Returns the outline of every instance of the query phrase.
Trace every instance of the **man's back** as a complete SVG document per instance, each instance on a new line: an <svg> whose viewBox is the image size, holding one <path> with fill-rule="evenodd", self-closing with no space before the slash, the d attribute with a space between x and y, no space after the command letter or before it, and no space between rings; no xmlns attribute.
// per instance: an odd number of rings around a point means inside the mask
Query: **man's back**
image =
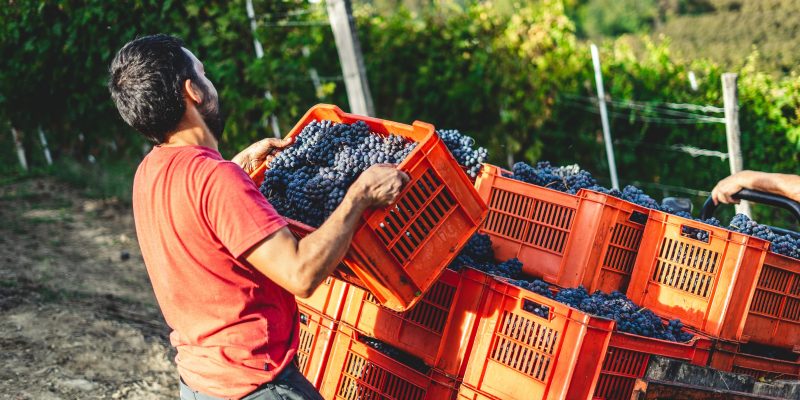
<svg viewBox="0 0 800 400"><path fill-rule="evenodd" d="M297 346L296 304L293 296L260 273L237 260L247 250L287 224L266 201L239 166L223 160L215 150L200 146L157 147L140 163L134 182L133 206L138 238L156 296L168 324L172 329L171 342L179 350L176 359L181 376L191 388L216 396L237 398L250 392L263 383L271 380L293 359Z"/></svg>

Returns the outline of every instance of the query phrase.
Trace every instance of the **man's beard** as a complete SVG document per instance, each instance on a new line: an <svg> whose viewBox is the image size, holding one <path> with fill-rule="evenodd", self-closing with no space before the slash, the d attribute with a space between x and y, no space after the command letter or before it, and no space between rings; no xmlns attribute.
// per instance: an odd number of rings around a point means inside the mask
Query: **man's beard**
<svg viewBox="0 0 800 400"><path fill-rule="evenodd" d="M218 97L205 102L197 109L203 120L212 134L218 142L220 141L224 130L225 122L225 116L222 112L219 98ZM204 88L206 99L209 95L208 91Z"/></svg>

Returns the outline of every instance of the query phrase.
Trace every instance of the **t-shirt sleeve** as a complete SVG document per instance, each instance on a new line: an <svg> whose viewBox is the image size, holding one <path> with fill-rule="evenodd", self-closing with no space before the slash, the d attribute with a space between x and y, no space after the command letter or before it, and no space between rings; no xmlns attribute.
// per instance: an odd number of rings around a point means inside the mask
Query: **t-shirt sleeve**
<svg viewBox="0 0 800 400"><path fill-rule="evenodd" d="M231 253L233 257L238 258L265 238L287 225L286 220L279 214L259 191L255 184L241 168L232 162L221 162L212 171L204 188L202 200L207 219L211 228L222 244Z"/></svg>

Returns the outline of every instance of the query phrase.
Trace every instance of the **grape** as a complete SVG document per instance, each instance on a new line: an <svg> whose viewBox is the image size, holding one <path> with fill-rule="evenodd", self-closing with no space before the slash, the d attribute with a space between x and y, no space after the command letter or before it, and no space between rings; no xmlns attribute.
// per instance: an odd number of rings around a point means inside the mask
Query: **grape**
<svg viewBox="0 0 800 400"><path fill-rule="evenodd" d="M525 182L572 194L583 188L622 199L649 209L653 209L716 226L721 226L719 221L714 218L705 220L693 218L690 213L683 211L677 211L665 206L664 207L637 187L630 185L625 186L622 191L615 189L609 189L599 185L589 172L580 169L577 165L557 167L546 161L539 161L535 167L522 162L517 163L512 167L513 174L508 174L504 176ZM698 229L687 227L687 235L702 241L708 242L710 238L708 232Z"/></svg>
<svg viewBox="0 0 800 400"><path fill-rule="evenodd" d="M492 275L513 279L521 275L522 269L522 264L518 259L514 258L499 263L495 262L495 257L492 248L491 240L488 235L480 233L475 233L469 240L457 257L451 262L448 268L459 272L465 265L482 271Z"/></svg>
<svg viewBox="0 0 800 400"><path fill-rule="evenodd" d="M487 150L482 147L474 148L475 142L471 137L462 134L457 130L440 130L436 132L450 151L458 163L466 168L466 173L473 179L477 177L483 163L487 160L488 154Z"/></svg>
<svg viewBox="0 0 800 400"><path fill-rule="evenodd" d="M580 189L586 189L610 195L652 209L660 209L660 204L646 194L640 189L631 185L626 186L622 191L615 189L608 189L598 185L596 179L587 171L581 169L576 165L556 167L547 161L540 161L534 166L521 162L516 163L512 168L513 174L506 174L510 178L564 192L575 195Z"/></svg>
<svg viewBox="0 0 800 400"><path fill-rule="evenodd" d="M417 144L395 135L383 136L372 133L366 123L359 121L353 124L339 124L324 120L310 122L297 136L293 145L285 149L270 163L270 167L266 172L260 191L280 214L315 227L320 226L342 201L349 187L361 173L372 165L380 163L401 163Z"/></svg>
<svg viewBox="0 0 800 400"><path fill-rule="evenodd" d="M672 320L665 324L655 313L648 309L639 307L619 291L608 293L597 291L591 294L582 286L575 288L562 289L553 295L548 284L539 280L508 280L511 284L552 299L587 313L616 321L616 327L618 331L670 341L687 342L695 336L685 331L682 323L679 319ZM546 318L549 312L540 305L532 304L526 305L524 309Z"/></svg>
<svg viewBox="0 0 800 400"><path fill-rule="evenodd" d="M790 234L779 235L773 232L768 226L759 224L744 214L737 214L732 218L728 229L748 235L757 237L771 242L770 249L773 253L781 254L791 258L800 259L800 240Z"/></svg>
<svg viewBox="0 0 800 400"><path fill-rule="evenodd" d="M369 126L362 121L350 124L322 120L310 122L296 137L293 145L283 150L270 164L260 190L280 214L315 227L320 226L342 201L349 187L363 171L375 164L387 163L398 164L404 161L417 144L397 135L381 135L371 132ZM473 149L474 143L473 139L455 130L439 131L445 144L459 162L466 167L467 173L474 178L488 155L485 148Z"/></svg>

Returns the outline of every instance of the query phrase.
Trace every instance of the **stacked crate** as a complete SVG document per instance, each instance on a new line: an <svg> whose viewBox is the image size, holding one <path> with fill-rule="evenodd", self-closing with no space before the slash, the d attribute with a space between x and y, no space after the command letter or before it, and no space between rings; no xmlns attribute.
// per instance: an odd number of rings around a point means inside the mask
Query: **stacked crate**
<svg viewBox="0 0 800 400"><path fill-rule="evenodd" d="M766 242L696 221L646 209L613 197L586 190L573 195L514 180L508 171L487 164L475 183L490 212L480 230L490 235L497 258L519 257L526 273L562 287L584 286L589 290L622 291L637 304L649 308L664 318L678 318L699 333L696 340L686 344L666 342L613 332L593 397L599 399L629 398L635 378L642 377L651 353L730 371L744 372L759 377L798 378L797 352L800 341L800 267L796 260L768 252ZM785 350L780 359L748 354L747 343L765 344ZM465 398L492 397L472 386Z"/></svg>
<svg viewBox="0 0 800 400"><path fill-rule="evenodd" d="M769 243L764 240L657 211L651 211L627 295L636 303L649 308L663 317L680 319L686 324L716 339L709 366L725 371L746 373L758 378L800 379L800 359L798 355L800 340L800 261L767 251Z"/></svg>

